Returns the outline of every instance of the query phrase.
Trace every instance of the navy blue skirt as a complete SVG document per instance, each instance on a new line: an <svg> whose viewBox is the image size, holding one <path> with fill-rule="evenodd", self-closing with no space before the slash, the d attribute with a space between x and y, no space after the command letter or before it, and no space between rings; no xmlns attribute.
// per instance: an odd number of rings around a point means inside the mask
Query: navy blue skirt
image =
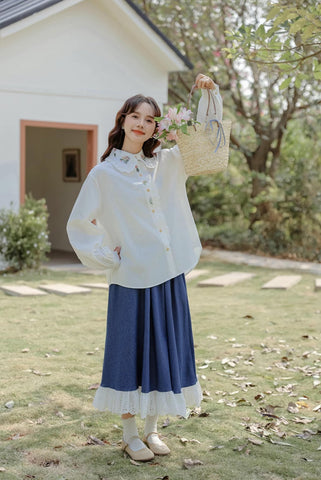
<svg viewBox="0 0 321 480"><path fill-rule="evenodd" d="M106 343L101 385L97 391L93 405L100 410L107 410L119 414L127 413L140 414L143 419L148 415L162 414L185 415L187 407L199 405L203 396L196 375L192 327L184 274L153 287L144 289L134 289L111 284L109 290Z"/></svg>

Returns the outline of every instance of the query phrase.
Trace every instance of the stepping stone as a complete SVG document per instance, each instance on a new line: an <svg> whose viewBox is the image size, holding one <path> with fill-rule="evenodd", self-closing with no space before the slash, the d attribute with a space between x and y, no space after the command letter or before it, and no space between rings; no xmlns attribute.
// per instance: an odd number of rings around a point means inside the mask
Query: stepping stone
<svg viewBox="0 0 321 480"><path fill-rule="evenodd" d="M79 294L85 293L89 293L92 291L88 288L78 286L63 284L51 284L49 285L41 285L38 287L50 293L52 293L60 295Z"/></svg>
<svg viewBox="0 0 321 480"><path fill-rule="evenodd" d="M101 289L108 290L109 286L107 283L89 283L87 284L81 284L82 287L84 287L96 289Z"/></svg>
<svg viewBox="0 0 321 480"><path fill-rule="evenodd" d="M29 286L23 285L2 285L0 287L6 294L14 296L35 296L46 295L46 292L43 291Z"/></svg>
<svg viewBox="0 0 321 480"><path fill-rule="evenodd" d="M317 278L315 281L315 290L321 290L321 278Z"/></svg>
<svg viewBox="0 0 321 480"><path fill-rule="evenodd" d="M301 279L302 277L299 275L280 275L282 276L277 276L270 281L263 285L261 288L266 289L288 289L292 287L298 283Z"/></svg>
<svg viewBox="0 0 321 480"><path fill-rule="evenodd" d="M210 278L211 279L204 280L198 283L198 286L202 287L221 286L229 286L243 281L251 278L255 276L255 274L242 272L231 272L231 273L218 276Z"/></svg>
<svg viewBox="0 0 321 480"><path fill-rule="evenodd" d="M208 270L202 269L194 269L191 271L185 276L187 282L188 281L192 280L198 277L207 273L208 273Z"/></svg>

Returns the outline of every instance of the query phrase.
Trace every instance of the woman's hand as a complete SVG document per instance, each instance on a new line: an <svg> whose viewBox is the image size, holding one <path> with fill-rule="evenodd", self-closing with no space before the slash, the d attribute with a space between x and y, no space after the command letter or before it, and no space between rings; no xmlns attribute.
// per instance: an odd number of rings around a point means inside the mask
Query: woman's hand
<svg viewBox="0 0 321 480"><path fill-rule="evenodd" d="M207 76L202 74L198 74L195 80L195 88L208 89L213 89L215 88L215 84L211 78Z"/></svg>
<svg viewBox="0 0 321 480"><path fill-rule="evenodd" d="M120 260L121 260L120 251L121 253L121 247L120 246L116 246L114 250L115 251L116 251Z"/></svg>

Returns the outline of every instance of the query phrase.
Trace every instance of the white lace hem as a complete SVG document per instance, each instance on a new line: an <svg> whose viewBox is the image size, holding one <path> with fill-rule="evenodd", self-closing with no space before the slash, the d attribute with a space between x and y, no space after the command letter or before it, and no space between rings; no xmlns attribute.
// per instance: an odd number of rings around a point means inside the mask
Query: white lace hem
<svg viewBox="0 0 321 480"><path fill-rule="evenodd" d="M146 416L163 415L169 414L174 416L179 415L185 417L187 416L187 407L192 407L199 406L203 398L201 388L198 381L195 385L183 388L181 394L176 394L172 391L166 392L153 391L148 393L142 393L140 388L134 391L119 391L109 388L100 386L97 391L93 403L94 407L101 411L109 410L112 413L121 415L127 413L134 415L139 414L142 418L146 418Z"/></svg>

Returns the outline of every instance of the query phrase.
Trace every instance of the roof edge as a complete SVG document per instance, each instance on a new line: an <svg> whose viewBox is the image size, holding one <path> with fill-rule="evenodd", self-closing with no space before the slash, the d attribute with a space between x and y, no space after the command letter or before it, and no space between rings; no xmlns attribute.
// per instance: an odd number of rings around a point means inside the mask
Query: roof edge
<svg viewBox="0 0 321 480"><path fill-rule="evenodd" d="M40 5L35 5L33 9L31 10L25 11L6 21L0 22L0 29L4 28L20 21L32 15L48 8L54 5L63 1L65 0L48 0L48 2L46 2Z"/></svg>
<svg viewBox="0 0 321 480"><path fill-rule="evenodd" d="M150 19L132 0L124 0L148 25L174 52L184 63L191 71L195 67L188 58L179 51L179 50L165 35Z"/></svg>

